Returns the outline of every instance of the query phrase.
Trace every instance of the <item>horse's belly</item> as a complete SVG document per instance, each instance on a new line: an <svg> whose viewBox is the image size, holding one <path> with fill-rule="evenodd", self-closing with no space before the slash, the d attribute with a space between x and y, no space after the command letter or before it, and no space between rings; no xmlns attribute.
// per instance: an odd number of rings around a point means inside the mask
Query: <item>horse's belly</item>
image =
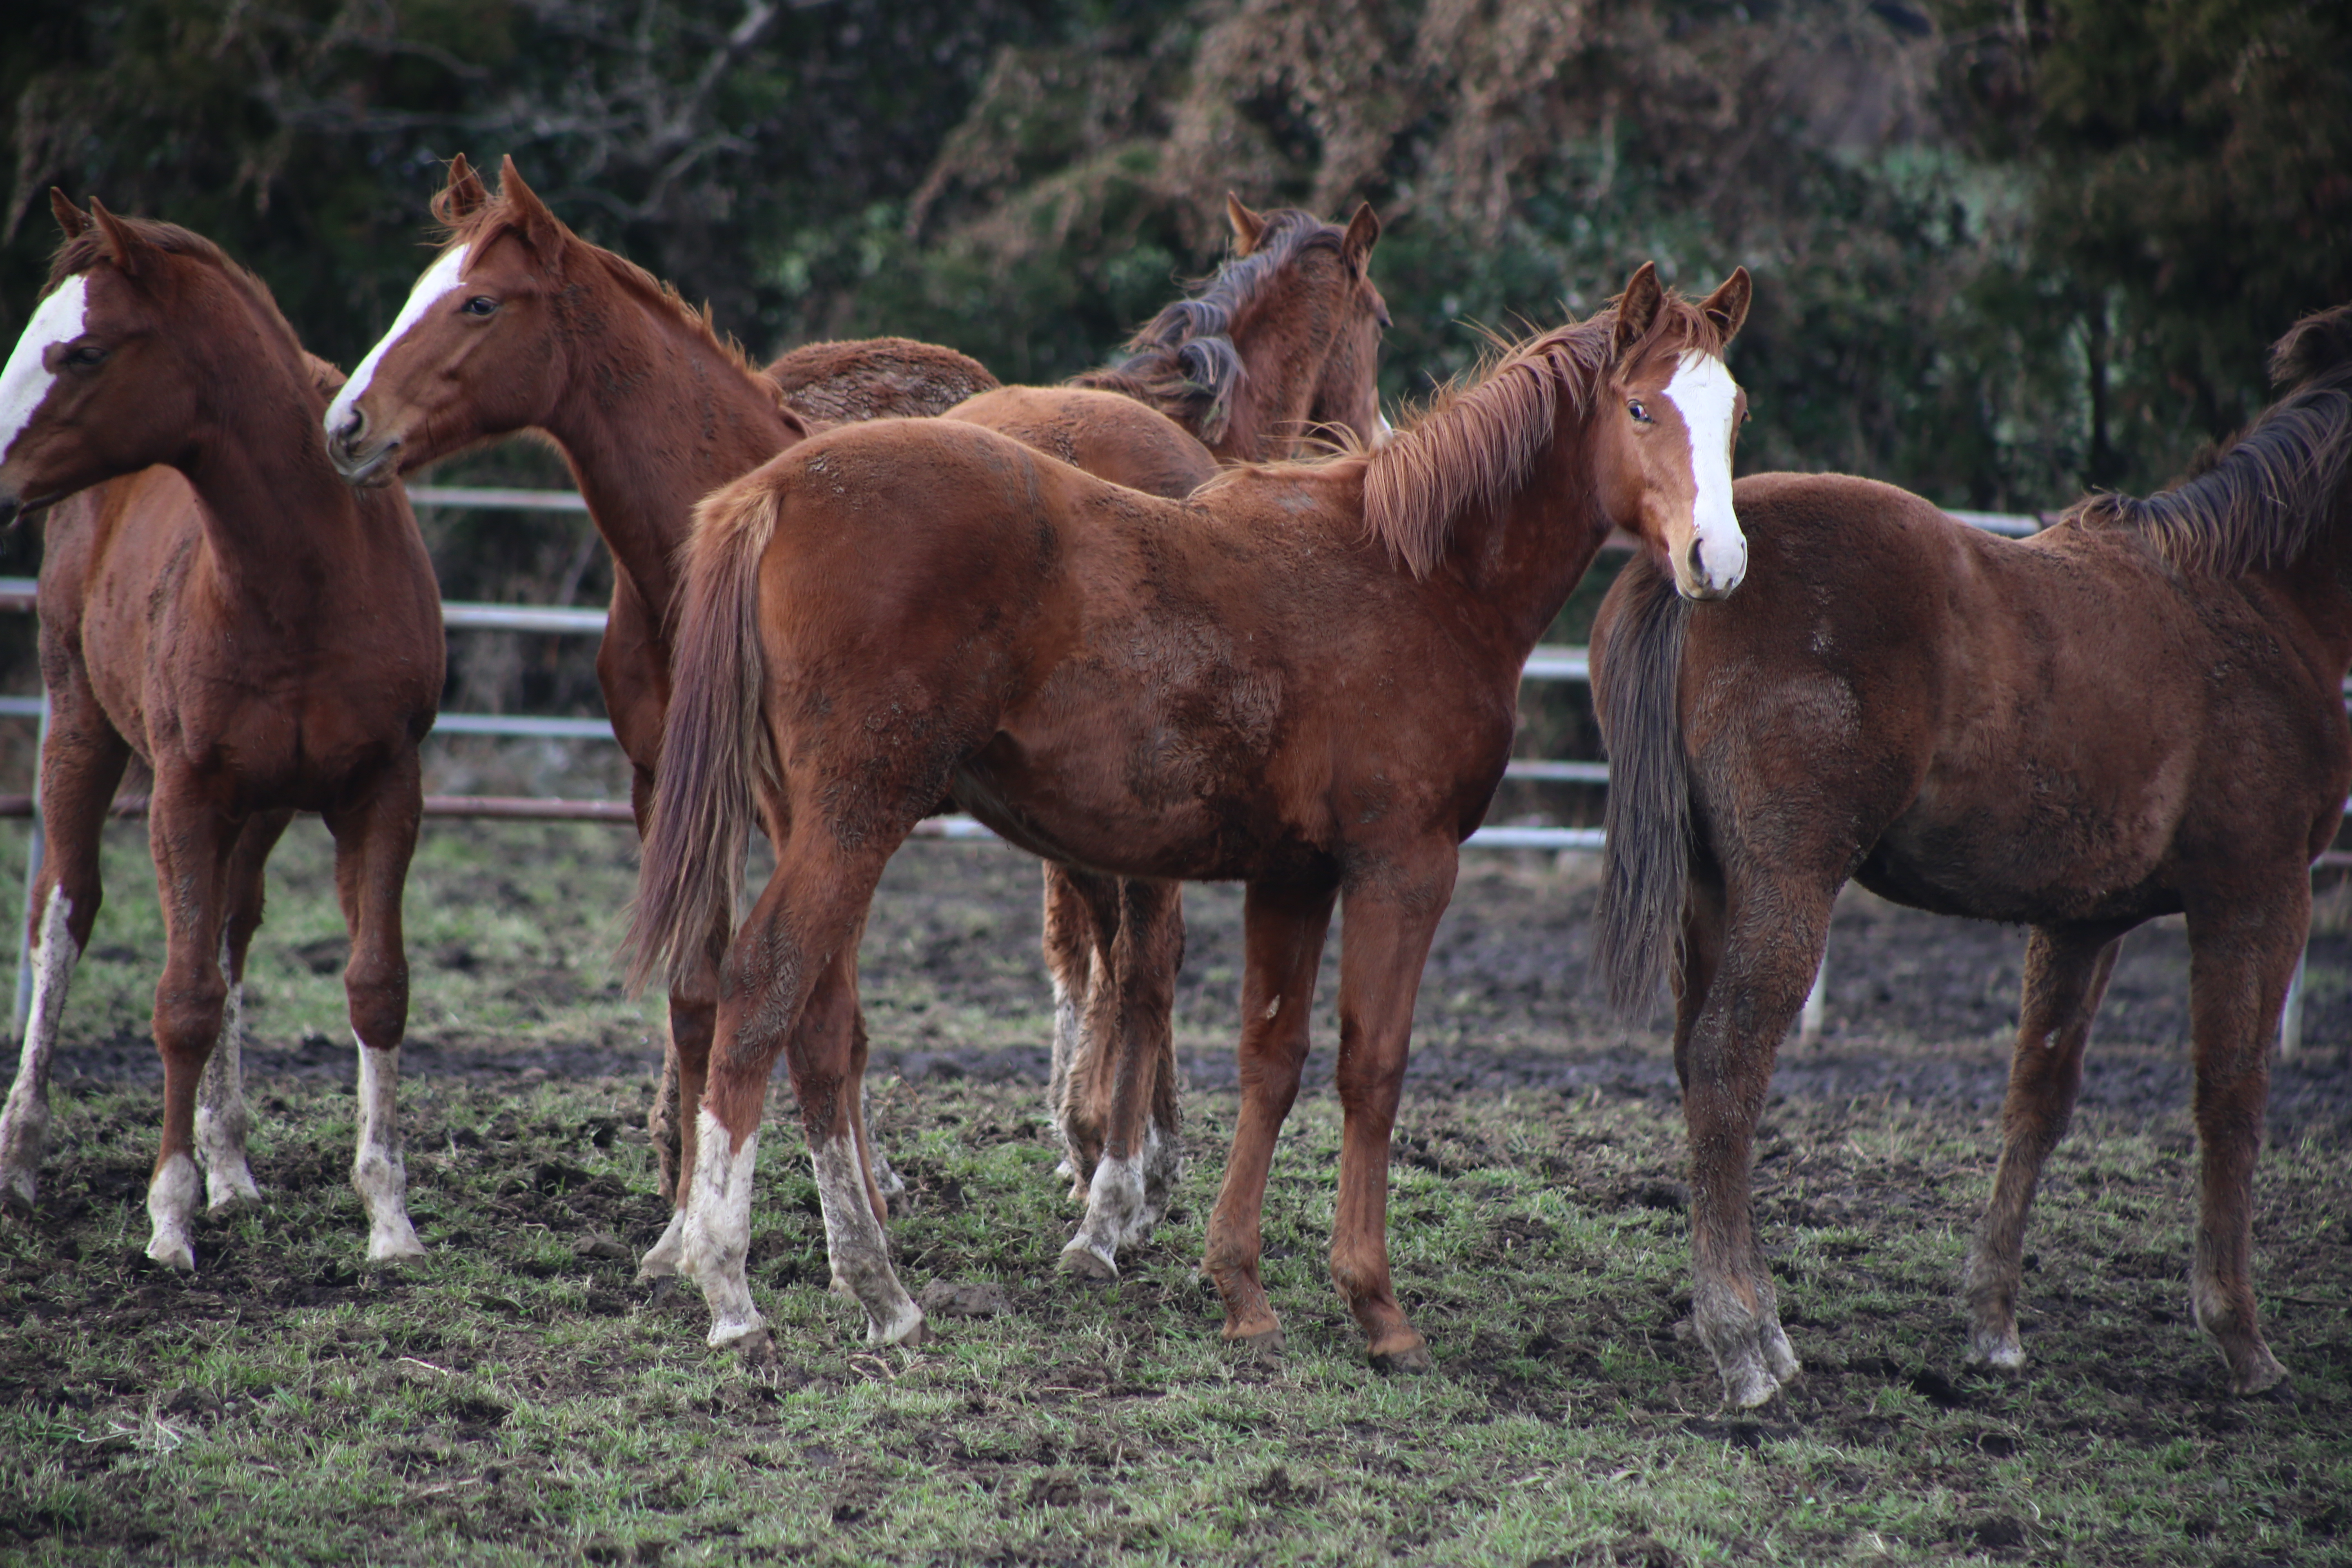
<svg viewBox="0 0 2352 1568"><path fill-rule="evenodd" d="M1866 856L1854 879L1879 896L1933 912L2027 924L2137 921L2168 911L2178 901L2158 884L2168 840L2144 844L2116 831L2118 824L2070 819L2051 832L2050 826L1988 813L1944 820L1915 814L1893 825Z"/></svg>

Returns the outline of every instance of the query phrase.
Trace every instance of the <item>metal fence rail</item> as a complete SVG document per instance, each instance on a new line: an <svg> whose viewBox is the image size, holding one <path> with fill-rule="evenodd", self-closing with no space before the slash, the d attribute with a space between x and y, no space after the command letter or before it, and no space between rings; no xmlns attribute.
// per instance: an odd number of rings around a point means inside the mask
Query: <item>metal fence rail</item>
<svg viewBox="0 0 2352 1568"><path fill-rule="evenodd" d="M602 635L608 618L604 609L457 602L443 604L447 629L567 635ZM428 796L426 816L634 822L627 801L478 796ZM433 733L591 741L613 738L608 721L595 718L443 712ZM586 512L588 503L575 491L489 487L411 486L408 498L417 507ZM1597 852L1603 847L1601 828L1489 824L1472 833L1465 847ZM43 852L35 795L0 795L0 818L32 817L26 886L26 922L19 933L17 1023L20 1035L30 985L23 934L29 926L31 891ZM1606 762L1559 759L1512 759L1505 768L1508 780L1605 785L1610 775ZM1590 683L1590 650L1580 647L1542 644L1531 651L1521 679ZM2047 525L2045 516L1953 511L1948 514L1972 527L2008 537L2028 537ZM957 815L926 820L917 836L957 840L992 838L991 831L970 816ZM2305 969L2299 961L2287 1003L2281 1046L2291 1053L2299 1043ZM0 612L34 610L37 584L30 579L0 578ZM0 716L37 717L46 736L47 708L46 696L0 696ZM1818 973L1801 1026L1809 1037L1822 1023L1822 981ZM111 807L118 817L144 815L144 797L123 797ZM2352 868L2352 853L2331 852L2319 858L2323 867Z"/></svg>

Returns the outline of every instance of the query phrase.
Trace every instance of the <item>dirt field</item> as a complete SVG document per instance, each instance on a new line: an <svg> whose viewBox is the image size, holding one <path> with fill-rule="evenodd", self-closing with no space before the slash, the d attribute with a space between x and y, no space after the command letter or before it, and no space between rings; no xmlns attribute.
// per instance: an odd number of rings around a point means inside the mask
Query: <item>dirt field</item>
<svg viewBox="0 0 2352 1568"><path fill-rule="evenodd" d="M826 1280L814 1196L781 1085L763 1152L751 1277L784 1354L761 1376L702 1350L699 1300L634 1285L632 1260L662 1224L639 1123L651 1089L651 1007L621 997L605 957L633 868L626 835L602 828L435 827L408 901L416 993L404 1098L413 1211L435 1258L408 1271L362 1268L337 940L321 833L304 824L287 846L251 987L257 1169L272 1207L200 1232L196 1278L162 1277L140 1258L158 1073L144 1026L161 936L137 829L112 830L109 905L75 991L40 1215L0 1229L2 1553L31 1560L1088 1562L1802 1563L1864 1560L2229 1563L2352 1561L2352 946L2331 903L2314 947L2306 1054L2277 1067L2257 1215L2258 1283L2272 1343L2296 1378L2290 1400L2232 1401L2187 1308L2192 1182L2182 934L2161 927L2131 938L2100 1023L2076 1132L2054 1160L2030 1242L2024 1377L1990 1380L1962 1370L1956 1277L1989 1174L2022 936L1908 914L1853 894L1832 937L1828 1037L1783 1056L1759 1160L1759 1210L1806 1378L1759 1419L1723 1418L1705 1357L1675 1331L1688 1307L1680 1116L1660 1030L1612 1019L1582 984L1590 869L1523 856L1471 858L1427 974L1393 1177L1391 1232L1401 1288L1439 1362L1427 1378L1375 1378L1322 1272L1338 1116L1328 1095L1328 973L1310 1074L1268 1196L1269 1289L1291 1332L1283 1360L1236 1360L1217 1342L1215 1299L1192 1273L1230 1124L1238 894L1194 890L1180 1014L1192 1163L1179 1206L1111 1289L1075 1287L1052 1268L1068 1222L1040 1108L1046 1025L1033 864L994 846L912 846L891 868L863 953L884 1139L915 1189L893 1239L909 1289L950 1285L981 1316L939 1318L942 1342L919 1353L866 1353Z"/></svg>

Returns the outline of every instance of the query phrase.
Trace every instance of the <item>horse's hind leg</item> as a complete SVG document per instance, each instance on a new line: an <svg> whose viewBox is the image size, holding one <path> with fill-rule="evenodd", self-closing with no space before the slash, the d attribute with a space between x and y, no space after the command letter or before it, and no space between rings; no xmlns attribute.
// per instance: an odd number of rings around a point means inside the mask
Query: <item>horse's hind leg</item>
<svg viewBox="0 0 2352 1568"><path fill-rule="evenodd" d="M360 1127L352 1180L370 1219L367 1258L372 1261L424 1255L404 1206L405 1177L397 1100L399 1049L404 1035L408 986L402 920L402 896L422 813L417 761L413 752L394 763L369 799L352 809L328 814L327 824L336 841L338 891L352 945L344 977L349 1016L359 1048L358 1084Z"/></svg>
<svg viewBox="0 0 2352 1568"><path fill-rule="evenodd" d="M194 1135L197 1157L205 1173L208 1213L218 1215L261 1201L247 1162L247 1146L250 1120L242 1083L242 979L252 938L263 921L266 862L291 819L291 812L268 812L249 818L239 835L229 868L228 888L231 902L222 938L221 962L227 985L221 1031L199 1084Z"/></svg>
<svg viewBox="0 0 2352 1568"><path fill-rule="evenodd" d="M1755 1131L1765 1101L1778 1046L1795 1018L1822 956L1836 880L1750 877L1727 883L1727 921L1714 977L1679 1056L1685 1084L1684 1100L1692 1152L1692 1239L1695 1331L1717 1363L1728 1406L1746 1409L1766 1403L1801 1370L1779 1321L1777 1292L1755 1236L1749 1190Z"/></svg>
<svg viewBox="0 0 2352 1568"><path fill-rule="evenodd" d="M680 1271L699 1285L713 1312L709 1342L760 1354L768 1342L745 1277L757 1137L771 1068L780 1049L786 1052L817 1179L833 1272L865 1306L875 1342L914 1342L922 1334L922 1318L890 1268L877 1205L852 1120L859 1101L845 1087L856 1058L856 942L862 918L895 840L876 847L880 835L868 836L855 855L841 849L828 823L805 818L806 826L779 845L777 871L726 954L708 1089L699 1107Z"/></svg>
<svg viewBox="0 0 2352 1568"><path fill-rule="evenodd" d="M1056 1173L1072 1180L1071 1199L1085 1203L1106 1136L1114 1073L1111 1068L1118 1004L1113 956L1120 916L1118 879L1047 861L1044 867L1044 926L1041 943L1054 985L1055 1018L1047 1107L1066 1152Z"/></svg>
<svg viewBox="0 0 2352 1568"><path fill-rule="evenodd" d="M30 1211L37 1198L38 1166L47 1144L48 1074L71 974L89 936L101 902L99 866L100 833L129 756L129 748L102 719L86 685L76 681L71 689L53 691L51 726L40 760L42 785L40 806L47 855L29 902L33 992L16 1076L0 1115L0 1205Z"/></svg>
<svg viewBox="0 0 2352 1568"><path fill-rule="evenodd" d="M2192 900L2187 911L2191 953L2191 1011L2196 1068L2195 1114L2200 1149L2200 1215L2191 1277L2192 1303L2199 1324L2216 1341L2230 1368L2234 1394L2257 1394L2282 1383L2288 1375L2264 1342L2251 1283L2251 1187L2266 1112L2269 1054L2276 1036L2284 995L2309 926L2309 884L2302 864L2293 863L2259 886L2260 898L2242 898L2217 908L2208 900Z"/></svg>
<svg viewBox="0 0 2352 1568"><path fill-rule="evenodd" d="M1061 1256L1065 1268L1098 1280L1117 1278L1117 1249L1145 1236L1161 1213L1181 1164L1171 1032L1174 980L1182 958L1181 887L1174 883L1124 879L1118 883L1119 920L1109 968L1117 996L1110 1106L1104 1151L1089 1183L1087 1216Z"/></svg>
<svg viewBox="0 0 2352 1568"><path fill-rule="evenodd" d="M2087 931L2036 927L2029 937L2019 1028L2003 1114L2004 1141L1988 1207L1964 1275L1964 1295L1969 1320L1969 1362L2012 1371L2025 1364L2015 1318L2023 1236L2042 1165L2065 1131L2080 1089L2084 1054L2093 1022L2119 951L2120 937L2105 929Z"/></svg>
<svg viewBox="0 0 2352 1568"><path fill-rule="evenodd" d="M221 1032L228 984L220 962L222 935L233 902L229 874L241 826L219 818L194 782L179 770L159 766L151 807L151 841L166 930L166 957L155 995L153 1031L164 1069L164 1110L158 1158L147 1197L152 1234L145 1254L156 1262L186 1270L195 1267L190 1228L201 1187L194 1156L194 1115L200 1079Z"/></svg>

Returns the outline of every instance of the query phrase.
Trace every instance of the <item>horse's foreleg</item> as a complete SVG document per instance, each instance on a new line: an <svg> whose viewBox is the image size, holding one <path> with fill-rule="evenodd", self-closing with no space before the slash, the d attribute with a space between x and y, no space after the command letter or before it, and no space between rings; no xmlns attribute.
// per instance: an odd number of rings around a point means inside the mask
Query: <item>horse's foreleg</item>
<svg viewBox="0 0 2352 1568"><path fill-rule="evenodd" d="M1367 884L1351 889L1345 901L1339 1005L1340 1037L1335 1085L1344 1111L1339 1180L1330 1257L1332 1278L1365 1335L1372 1365L1381 1371L1419 1372L1432 1365L1425 1341L1409 1322L1395 1297L1391 1275L1385 1222L1391 1134L1401 1095L1418 984L1438 921L1449 900L1455 869L1453 845L1445 843L1443 862L1433 862L1414 877L1381 879L1376 892Z"/></svg>
<svg viewBox="0 0 2352 1568"><path fill-rule="evenodd" d="M1284 1336L1260 1281L1263 1201L1276 1139L1297 1094L1308 1044L1308 1026L1316 980L1336 892L1332 887L1290 888L1252 883L1244 899L1245 965L1238 1060L1241 1101L1226 1172L1208 1228L1203 1267L1220 1292L1226 1311L1223 1338L1270 1351L1281 1349Z"/></svg>
<svg viewBox="0 0 2352 1568"><path fill-rule="evenodd" d="M153 1031L164 1069L163 1118L158 1157L147 1197L152 1234L145 1254L155 1262L187 1270L195 1267L190 1229L202 1185L194 1157L194 1114L200 1079L221 1031L228 984L220 962L222 935L231 903L230 868L240 826L222 819L183 775L159 768L151 806L151 839L166 931L166 956L155 995Z"/></svg>
<svg viewBox="0 0 2352 1568"><path fill-rule="evenodd" d="M1117 1249L1145 1236L1162 1211L1181 1163L1181 1130L1177 1122L1171 1026L1174 983L1182 955L1181 887L1174 883L1124 879L1119 884L1120 914L1110 967L1117 1004L1110 1104L1103 1152L1088 1185L1087 1212L1062 1255L1064 1268L1098 1280L1117 1278Z"/></svg>
<svg viewBox="0 0 2352 1568"><path fill-rule="evenodd" d="M2194 1111L2200 1151L2200 1212L2191 1278L2192 1303L2198 1322L2216 1342L2230 1368L2232 1392L2244 1395L2267 1390L2284 1381L2288 1373L2264 1343L2251 1281L2251 1184L2262 1141L2267 1100L2269 1054L2276 1037L2284 995L2309 928L2309 882L2298 864L2260 889L2266 897L2236 899L2218 909L2193 901L2187 911L2191 953L2190 992L2196 1075Z"/></svg>
<svg viewBox="0 0 2352 1568"><path fill-rule="evenodd" d="M1987 1211L1964 1273L1964 1297L1969 1320L1969 1362L2013 1371L2025 1363L2014 1316L2021 1282L2021 1241L2042 1166L2069 1123L2081 1084L2084 1055L2093 1021L2119 951L2120 938L2105 930L2088 931L2035 927L2029 939L2019 1026L2003 1115L2004 1141Z"/></svg>
<svg viewBox="0 0 2352 1568"><path fill-rule="evenodd" d="M250 943L263 919L266 861L291 819L292 812L268 812L249 818L240 832L229 868L228 888L231 902L223 934L220 959L227 986L221 1031L199 1084L194 1135L198 1160L205 1171L208 1212L217 1216L261 1201L250 1170L246 1149L250 1120L242 1083L242 980Z"/></svg>
<svg viewBox="0 0 2352 1568"><path fill-rule="evenodd" d="M1693 1328L1716 1362L1728 1406L1746 1409L1766 1403L1801 1370L1779 1321L1776 1289L1755 1237L1749 1191L1754 1140L1779 1044L1797 1016L1823 952L1836 883L1805 885L1785 878L1771 887L1730 889L1724 943L1706 1001L1689 1032L1685 1062L1685 1110L1693 1162L1691 1229L1694 1278Z"/></svg>
<svg viewBox="0 0 2352 1568"><path fill-rule="evenodd" d="M32 996L16 1078L0 1115L0 1205L30 1211L37 1196L37 1170L47 1142L49 1071L70 978L87 943L101 902L98 852L102 825L130 754L127 747L100 716L85 684L52 693L52 724L40 758L42 826L47 854L28 902Z"/></svg>
<svg viewBox="0 0 2352 1568"><path fill-rule="evenodd" d="M326 816L337 847L337 887L352 946L344 976L348 1013L359 1049L357 1091L361 1126L352 1179L370 1218L368 1258L372 1261L424 1255L405 1209L405 1172L398 1110L399 1049L404 1036L409 985L402 920L403 891L418 830L421 805L417 760L413 752L395 762L363 805Z"/></svg>
<svg viewBox="0 0 2352 1568"><path fill-rule="evenodd" d="M1066 1152L1055 1174L1070 1179L1072 1200L1085 1203L1106 1137L1113 1089L1118 999L1113 957L1121 916L1117 879L1047 861L1044 867L1044 925L1042 944L1054 986L1055 1021L1047 1108Z"/></svg>

